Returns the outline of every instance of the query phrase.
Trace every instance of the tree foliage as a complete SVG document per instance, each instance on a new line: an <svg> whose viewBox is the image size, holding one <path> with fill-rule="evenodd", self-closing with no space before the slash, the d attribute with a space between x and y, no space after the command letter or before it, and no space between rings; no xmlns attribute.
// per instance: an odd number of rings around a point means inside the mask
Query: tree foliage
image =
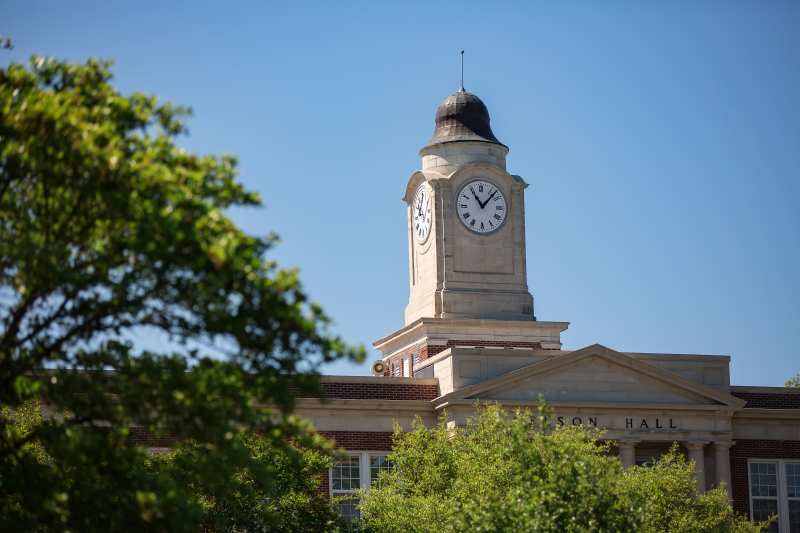
<svg viewBox="0 0 800 533"><path fill-rule="evenodd" d="M794 376L790 378L786 381L784 386L787 387L796 388L800 388L800 372Z"/></svg>
<svg viewBox="0 0 800 533"><path fill-rule="evenodd" d="M425 428L419 420L408 434L396 430L394 451L388 456L395 466L391 472L381 474L378 485L360 494L364 529L371 531L394 532L505 531L573 532L600 531L688 532L729 531L758 531L757 527L734 514L723 489L716 489L698 496L691 466L674 450L650 469L637 467L624 471L619 460L611 453L610 444L597 439L598 435L582 428L567 427L550 429L544 409L535 414L522 410L510 415L497 405L479 408L478 414L463 427L448 427L443 420L437 427Z"/></svg>
<svg viewBox="0 0 800 533"><path fill-rule="evenodd" d="M123 96L112 86L109 63L92 60L80 65L35 56L29 66L14 64L0 70L0 405L0 530L196 530L205 519L204 509L238 504L226 491L233 487L241 504L257 492L268 499L280 485L268 472L266 455L294 457L298 448L325 449L323 441L292 415L294 391L316 389L318 365L341 358L363 359L363 347L351 347L329 332L329 318L304 293L295 270L285 270L265 258L276 238L247 235L224 213L228 208L260 205L260 198L237 182L235 157L191 154L176 145L190 111L139 93ZM175 453L170 467L154 468L153 458L129 441L130 428L138 425L186 444ZM145 332L156 332L162 348L141 351L129 341ZM300 460L282 462L292 473L310 467ZM38 402L47 415L39 420L29 409ZM264 502L265 518L281 518ZM310 487L297 488L297 494L310 494Z"/></svg>

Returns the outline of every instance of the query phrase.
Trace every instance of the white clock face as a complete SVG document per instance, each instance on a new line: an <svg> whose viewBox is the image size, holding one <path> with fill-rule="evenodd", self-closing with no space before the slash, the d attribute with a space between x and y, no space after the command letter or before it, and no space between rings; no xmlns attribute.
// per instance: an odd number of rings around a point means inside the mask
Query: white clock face
<svg viewBox="0 0 800 533"><path fill-rule="evenodd" d="M460 219L467 229L476 233L483 234L491 233L500 228L506 219L507 211L507 202L501 190L491 182L481 179L476 179L466 183L460 190L456 199L456 209Z"/></svg>
<svg viewBox="0 0 800 533"><path fill-rule="evenodd" d="M411 206L412 212L412 226L415 237L419 243L423 243L427 238L431 228L432 220L432 210L430 193L427 187L423 184L417 189Z"/></svg>

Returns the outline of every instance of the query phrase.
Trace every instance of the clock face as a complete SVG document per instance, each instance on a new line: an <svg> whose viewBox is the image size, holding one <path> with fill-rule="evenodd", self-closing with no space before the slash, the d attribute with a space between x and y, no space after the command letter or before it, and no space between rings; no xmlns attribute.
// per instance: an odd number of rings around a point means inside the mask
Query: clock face
<svg viewBox="0 0 800 533"><path fill-rule="evenodd" d="M491 233L500 228L506 219L507 211L506 199L500 189L491 182L481 179L476 179L468 182L461 188L456 199L456 209L460 219L467 229L476 233L483 234Z"/></svg>
<svg viewBox="0 0 800 533"><path fill-rule="evenodd" d="M424 183L417 189L411 206L412 212L412 224L415 237L418 242L422 243L426 240L431 228L432 220L432 210L430 192Z"/></svg>

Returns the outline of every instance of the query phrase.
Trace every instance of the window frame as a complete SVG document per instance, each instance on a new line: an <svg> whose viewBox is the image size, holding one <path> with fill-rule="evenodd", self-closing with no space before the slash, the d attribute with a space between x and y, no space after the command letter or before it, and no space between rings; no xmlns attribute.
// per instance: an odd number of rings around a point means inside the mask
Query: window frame
<svg viewBox="0 0 800 533"><path fill-rule="evenodd" d="M391 451L381 450L345 450L345 454L350 457L358 456L359 460L359 489L369 490L372 483L372 476L370 460L372 457L381 456L387 457ZM357 500L353 495L357 489L343 490L334 490L333 486L333 475L334 467L329 468L328 472L329 488L328 493L331 498L338 497L350 497L351 500Z"/></svg>
<svg viewBox="0 0 800 533"><path fill-rule="evenodd" d="M351 494L358 489L334 489L334 485L333 472L336 467L335 464L329 470L329 492L331 496L339 496ZM349 458L358 457L359 477L359 488L363 487L363 466L360 454L348 451L346 454Z"/></svg>
<svg viewBox="0 0 800 533"><path fill-rule="evenodd" d="M756 458L749 458L747 462L747 477L749 512L750 518L754 519L754 512L753 501L759 499L773 499L777 500L778 530L779 533L790 533L789 514L789 501L800 501L800 495L792 497L788 497L788 483L787 479L786 466L790 464L795 464L800 465L800 458L796 459L778 459ZM752 492L752 479L751 464L772 464L776 465L776 471L777 493L775 497L753 496Z"/></svg>

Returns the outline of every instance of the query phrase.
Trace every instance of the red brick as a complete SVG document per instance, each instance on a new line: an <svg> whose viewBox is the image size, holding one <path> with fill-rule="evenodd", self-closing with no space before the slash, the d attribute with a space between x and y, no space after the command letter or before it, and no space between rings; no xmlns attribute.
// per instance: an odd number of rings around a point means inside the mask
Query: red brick
<svg viewBox="0 0 800 533"><path fill-rule="evenodd" d="M731 468L731 487L734 509L739 513L749 516L749 491L748 487L749 477L747 459L800 459L800 441L757 440L737 439L730 452Z"/></svg>
<svg viewBox="0 0 800 533"><path fill-rule="evenodd" d="M404 400L432 400L439 396L438 385L432 385L413 383L355 383L326 381L321 384L323 392L321 397L331 399L377 399Z"/></svg>
<svg viewBox="0 0 800 533"><path fill-rule="evenodd" d="M392 432L386 432L343 431L320 431L319 433L335 441L338 447L348 450L359 450L364 451L368 450L383 451L388 451L392 449Z"/></svg>
<svg viewBox="0 0 800 533"><path fill-rule="evenodd" d="M800 409L800 390L796 393L743 392L737 391L730 393L734 396L747 401L745 408L787 409Z"/></svg>

